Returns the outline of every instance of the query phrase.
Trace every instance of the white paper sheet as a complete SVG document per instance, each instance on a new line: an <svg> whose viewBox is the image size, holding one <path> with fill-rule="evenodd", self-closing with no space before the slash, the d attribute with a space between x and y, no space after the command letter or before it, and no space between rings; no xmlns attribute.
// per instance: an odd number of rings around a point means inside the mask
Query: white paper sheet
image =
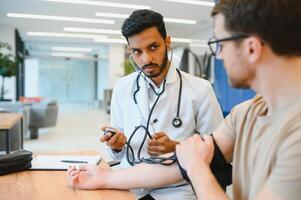
<svg viewBox="0 0 301 200"><path fill-rule="evenodd" d="M80 156L60 155L38 155L37 157L33 159L31 163L32 165L31 170L67 170L69 166L78 166L82 165L87 164L97 165L101 159L100 156Z"/></svg>

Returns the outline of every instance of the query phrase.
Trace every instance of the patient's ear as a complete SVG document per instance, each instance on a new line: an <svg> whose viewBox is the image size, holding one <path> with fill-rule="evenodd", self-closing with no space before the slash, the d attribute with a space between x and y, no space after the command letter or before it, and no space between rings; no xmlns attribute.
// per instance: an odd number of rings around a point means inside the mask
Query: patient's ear
<svg viewBox="0 0 301 200"><path fill-rule="evenodd" d="M263 44L260 39L254 36L251 36L245 40L245 45L247 46L246 53L247 54L249 59L248 59L251 64L256 63L260 58L262 54L263 46Z"/></svg>

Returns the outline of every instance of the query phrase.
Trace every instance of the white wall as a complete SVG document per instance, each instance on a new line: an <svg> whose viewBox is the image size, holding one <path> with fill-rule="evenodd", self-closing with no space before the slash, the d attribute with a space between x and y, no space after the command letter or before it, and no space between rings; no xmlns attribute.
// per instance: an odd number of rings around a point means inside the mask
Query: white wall
<svg viewBox="0 0 301 200"><path fill-rule="evenodd" d="M107 77L108 63L108 50L109 46L104 46L98 51L97 76L97 100L95 101L99 102L98 100L102 101L104 98L104 89L107 88L107 83L108 75Z"/></svg>
<svg viewBox="0 0 301 200"><path fill-rule="evenodd" d="M35 58L27 58L29 59L25 59L25 96L28 97L35 97L39 96L39 59Z"/></svg>
<svg viewBox="0 0 301 200"><path fill-rule="evenodd" d="M193 38L197 38L201 40L205 40L207 42L213 35L213 26L212 24L208 24L204 29L199 31L199 32L192 35ZM198 55L202 55L206 53L206 52L210 52L209 46L205 42L205 46L194 46L190 45L190 49L195 53Z"/></svg>
<svg viewBox="0 0 301 200"><path fill-rule="evenodd" d="M107 81L108 81L107 85L107 89L113 89L114 86L117 80L124 75L124 63L125 49L123 45L111 45L109 46L108 57L109 61L108 66L108 77Z"/></svg>
<svg viewBox="0 0 301 200"><path fill-rule="evenodd" d="M124 75L124 59L125 49L123 45L109 45L99 51L98 56L98 71L97 90L98 88L97 94L98 92L97 100L104 101L104 91L107 89L113 89L115 84L118 79Z"/></svg>
<svg viewBox="0 0 301 200"><path fill-rule="evenodd" d="M0 41L5 42L10 44L12 48L13 55L15 55L15 36L14 27L9 26L1 24L0 25ZM6 99L10 99L15 100L16 96L16 81L15 77L5 78L5 90L7 90L7 92L5 96ZM2 81L1 79L0 86L1 87L2 85Z"/></svg>

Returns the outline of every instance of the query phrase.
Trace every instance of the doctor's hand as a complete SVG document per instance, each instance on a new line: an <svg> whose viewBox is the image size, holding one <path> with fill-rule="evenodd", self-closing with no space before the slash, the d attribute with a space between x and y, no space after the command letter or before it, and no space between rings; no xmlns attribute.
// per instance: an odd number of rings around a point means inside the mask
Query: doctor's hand
<svg viewBox="0 0 301 200"><path fill-rule="evenodd" d="M176 152L178 160L182 167L186 170L188 170L187 167L192 167L196 166L199 167L205 164L209 166L213 158L214 152L214 145L212 137L208 135L204 135L203 137L198 134L196 134L191 137L185 140L180 142L180 144L176 146Z"/></svg>
<svg viewBox="0 0 301 200"><path fill-rule="evenodd" d="M178 143L179 145L179 142L172 140L171 140L165 132L159 132L152 135L153 139L149 139L148 141L148 145L147 150L149 155L153 156L157 156L175 151L175 148Z"/></svg>
<svg viewBox="0 0 301 200"><path fill-rule="evenodd" d="M101 136L100 139L101 142L106 142L106 145L110 147L113 150L117 152L122 150L126 143L127 139L125 135L122 132L115 128L108 126L104 126L100 128L102 129L100 130L104 131L108 128L113 130L117 133L112 136L111 132L106 135Z"/></svg>
<svg viewBox="0 0 301 200"><path fill-rule="evenodd" d="M105 184L106 180L109 180L109 175L112 171L109 169L103 169L98 166L92 165L83 165L79 167L81 169L76 169L74 165L68 168L67 173L67 181L68 187L80 189L91 189L89 190L96 189L105 188Z"/></svg>

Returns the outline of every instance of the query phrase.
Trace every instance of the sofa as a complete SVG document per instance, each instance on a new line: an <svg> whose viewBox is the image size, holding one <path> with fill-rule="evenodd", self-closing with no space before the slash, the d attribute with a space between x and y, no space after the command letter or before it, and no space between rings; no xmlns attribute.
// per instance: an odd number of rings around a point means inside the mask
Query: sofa
<svg viewBox="0 0 301 200"><path fill-rule="evenodd" d="M59 108L56 100L46 99L42 99L38 102L0 102L0 112L19 112L23 114L23 136L32 139L38 139L38 130L41 128L51 127L55 126L57 122L58 112ZM21 135L20 131L17 127L16 129L12 130L19 133L13 134L14 136ZM0 148L2 141L2 136L0 136L1 141L0 142ZM19 139L15 139L20 141L20 136ZM17 146L13 144L12 146Z"/></svg>
<svg viewBox="0 0 301 200"><path fill-rule="evenodd" d="M43 128L56 126L58 114L59 107L58 109L58 104L56 100L43 100L38 103L35 103L30 106L30 124L29 122L30 138L33 139L37 139L38 137L38 132L39 128Z"/></svg>

